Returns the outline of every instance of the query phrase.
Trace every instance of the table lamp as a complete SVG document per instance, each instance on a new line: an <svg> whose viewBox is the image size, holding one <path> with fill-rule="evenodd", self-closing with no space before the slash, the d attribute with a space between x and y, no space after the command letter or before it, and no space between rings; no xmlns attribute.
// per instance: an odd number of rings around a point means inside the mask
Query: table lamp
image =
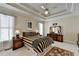
<svg viewBox="0 0 79 59"><path fill-rule="evenodd" d="M16 36L16 38L19 38L20 32L20 30L16 30L15 32Z"/></svg>

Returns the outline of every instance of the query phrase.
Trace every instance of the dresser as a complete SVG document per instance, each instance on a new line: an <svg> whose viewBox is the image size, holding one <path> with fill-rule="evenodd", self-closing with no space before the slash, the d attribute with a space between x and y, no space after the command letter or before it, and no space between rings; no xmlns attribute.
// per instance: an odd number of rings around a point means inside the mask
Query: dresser
<svg viewBox="0 0 79 59"><path fill-rule="evenodd" d="M52 39L56 41L63 42L63 35L57 34L53 33L55 34L48 33L50 34L47 34L47 36L52 38Z"/></svg>

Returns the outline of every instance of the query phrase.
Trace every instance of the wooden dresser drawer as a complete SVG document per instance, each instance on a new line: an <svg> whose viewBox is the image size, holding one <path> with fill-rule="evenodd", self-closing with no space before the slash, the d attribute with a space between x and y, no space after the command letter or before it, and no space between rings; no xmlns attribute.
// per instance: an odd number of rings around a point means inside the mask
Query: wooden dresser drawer
<svg viewBox="0 0 79 59"><path fill-rule="evenodd" d="M24 45L22 39L15 39L17 40L13 40L13 50L20 48Z"/></svg>
<svg viewBox="0 0 79 59"><path fill-rule="evenodd" d="M63 42L63 35L55 34L47 34L47 36L52 38L52 39L56 41Z"/></svg>

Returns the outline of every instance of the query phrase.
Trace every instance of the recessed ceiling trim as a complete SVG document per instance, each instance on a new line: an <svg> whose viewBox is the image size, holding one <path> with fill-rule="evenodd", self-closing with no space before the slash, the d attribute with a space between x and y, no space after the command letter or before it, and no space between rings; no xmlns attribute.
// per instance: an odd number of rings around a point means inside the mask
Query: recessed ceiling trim
<svg viewBox="0 0 79 59"><path fill-rule="evenodd" d="M74 4L71 4L71 8L69 10L68 5L66 2L65 7L67 8L59 12L53 14L48 17L48 19L51 18L59 16L64 16L65 14L69 14L73 12L74 6Z"/></svg>
<svg viewBox="0 0 79 59"><path fill-rule="evenodd" d="M27 8L19 3L17 3L15 4L22 8L21 10L30 14L32 14L38 16L43 19L46 19L44 17L39 14L38 14L32 10L28 8ZM11 3L8 3L9 6ZM14 6L13 5L13 7L14 7ZM18 8L18 7L17 6L17 8Z"/></svg>
<svg viewBox="0 0 79 59"><path fill-rule="evenodd" d="M26 7L27 8L32 9L33 12L33 10L38 13L39 11L36 9L27 4L25 6L24 3L19 3L22 5Z"/></svg>
<svg viewBox="0 0 79 59"><path fill-rule="evenodd" d="M16 11L17 13L21 13L21 14L33 16L40 19L42 21L44 21L43 18L37 17L34 15L24 11L12 6L4 3L3 3L1 4L0 5L1 7L5 8L5 10L9 9L13 11Z"/></svg>
<svg viewBox="0 0 79 59"><path fill-rule="evenodd" d="M60 14L67 11L67 9L63 9L65 10L62 10L58 12L54 13L48 16L50 17L52 15L53 16L59 14Z"/></svg>
<svg viewBox="0 0 79 59"><path fill-rule="evenodd" d="M69 11L70 13L73 8L72 4L70 10L68 7L68 3L65 4L65 9L60 11L47 16L48 17L44 16L45 15L41 13L39 14L45 18L49 18L55 16L59 14L61 14L65 12L68 12ZM32 9L31 6L30 9ZM34 12L35 14L35 11ZM38 14L38 13L37 12L37 14Z"/></svg>
<svg viewBox="0 0 79 59"><path fill-rule="evenodd" d="M25 14L26 13L27 14L36 16L43 19L47 19L59 16L64 16L66 13L69 14L73 11L74 7L74 4L71 4L69 9L68 7L68 4L66 2L65 7L65 8L58 12L56 12L52 14L47 17L45 17L42 15L36 12L30 8L28 8L28 7L23 5L19 3L16 3L16 5L21 6L19 7L24 8L24 10L20 9L19 9L8 4L0 4L0 6L3 6L9 9L12 9L18 12L24 13ZM7 6L6 7L6 5L7 5Z"/></svg>
<svg viewBox="0 0 79 59"><path fill-rule="evenodd" d="M65 12L65 13L53 16L48 18L49 19L57 17L60 17L61 15L61 17L72 13L70 12Z"/></svg>
<svg viewBox="0 0 79 59"><path fill-rule="evenodd" d="M41 17L44 18L44 17L39 14L38 14L32 10L30 9L26 6L26 7L23 5L19 3L17 3L17 5L23 8L30 13L32 13L33 14Z"/></svg>

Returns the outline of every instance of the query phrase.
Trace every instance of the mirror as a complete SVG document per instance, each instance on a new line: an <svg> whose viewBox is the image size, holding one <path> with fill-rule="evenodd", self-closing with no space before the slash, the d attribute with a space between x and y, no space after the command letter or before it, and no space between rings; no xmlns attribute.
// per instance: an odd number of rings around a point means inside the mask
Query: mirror
<svg viewBox="0 0 79 59"><path fill-rule="evenodd" d="M54 23L53 26L51 26L49 30L50 30L50 33L53 32L57 34L62 34L61 30L61 26L57 26L57 23Z"/></svg>

